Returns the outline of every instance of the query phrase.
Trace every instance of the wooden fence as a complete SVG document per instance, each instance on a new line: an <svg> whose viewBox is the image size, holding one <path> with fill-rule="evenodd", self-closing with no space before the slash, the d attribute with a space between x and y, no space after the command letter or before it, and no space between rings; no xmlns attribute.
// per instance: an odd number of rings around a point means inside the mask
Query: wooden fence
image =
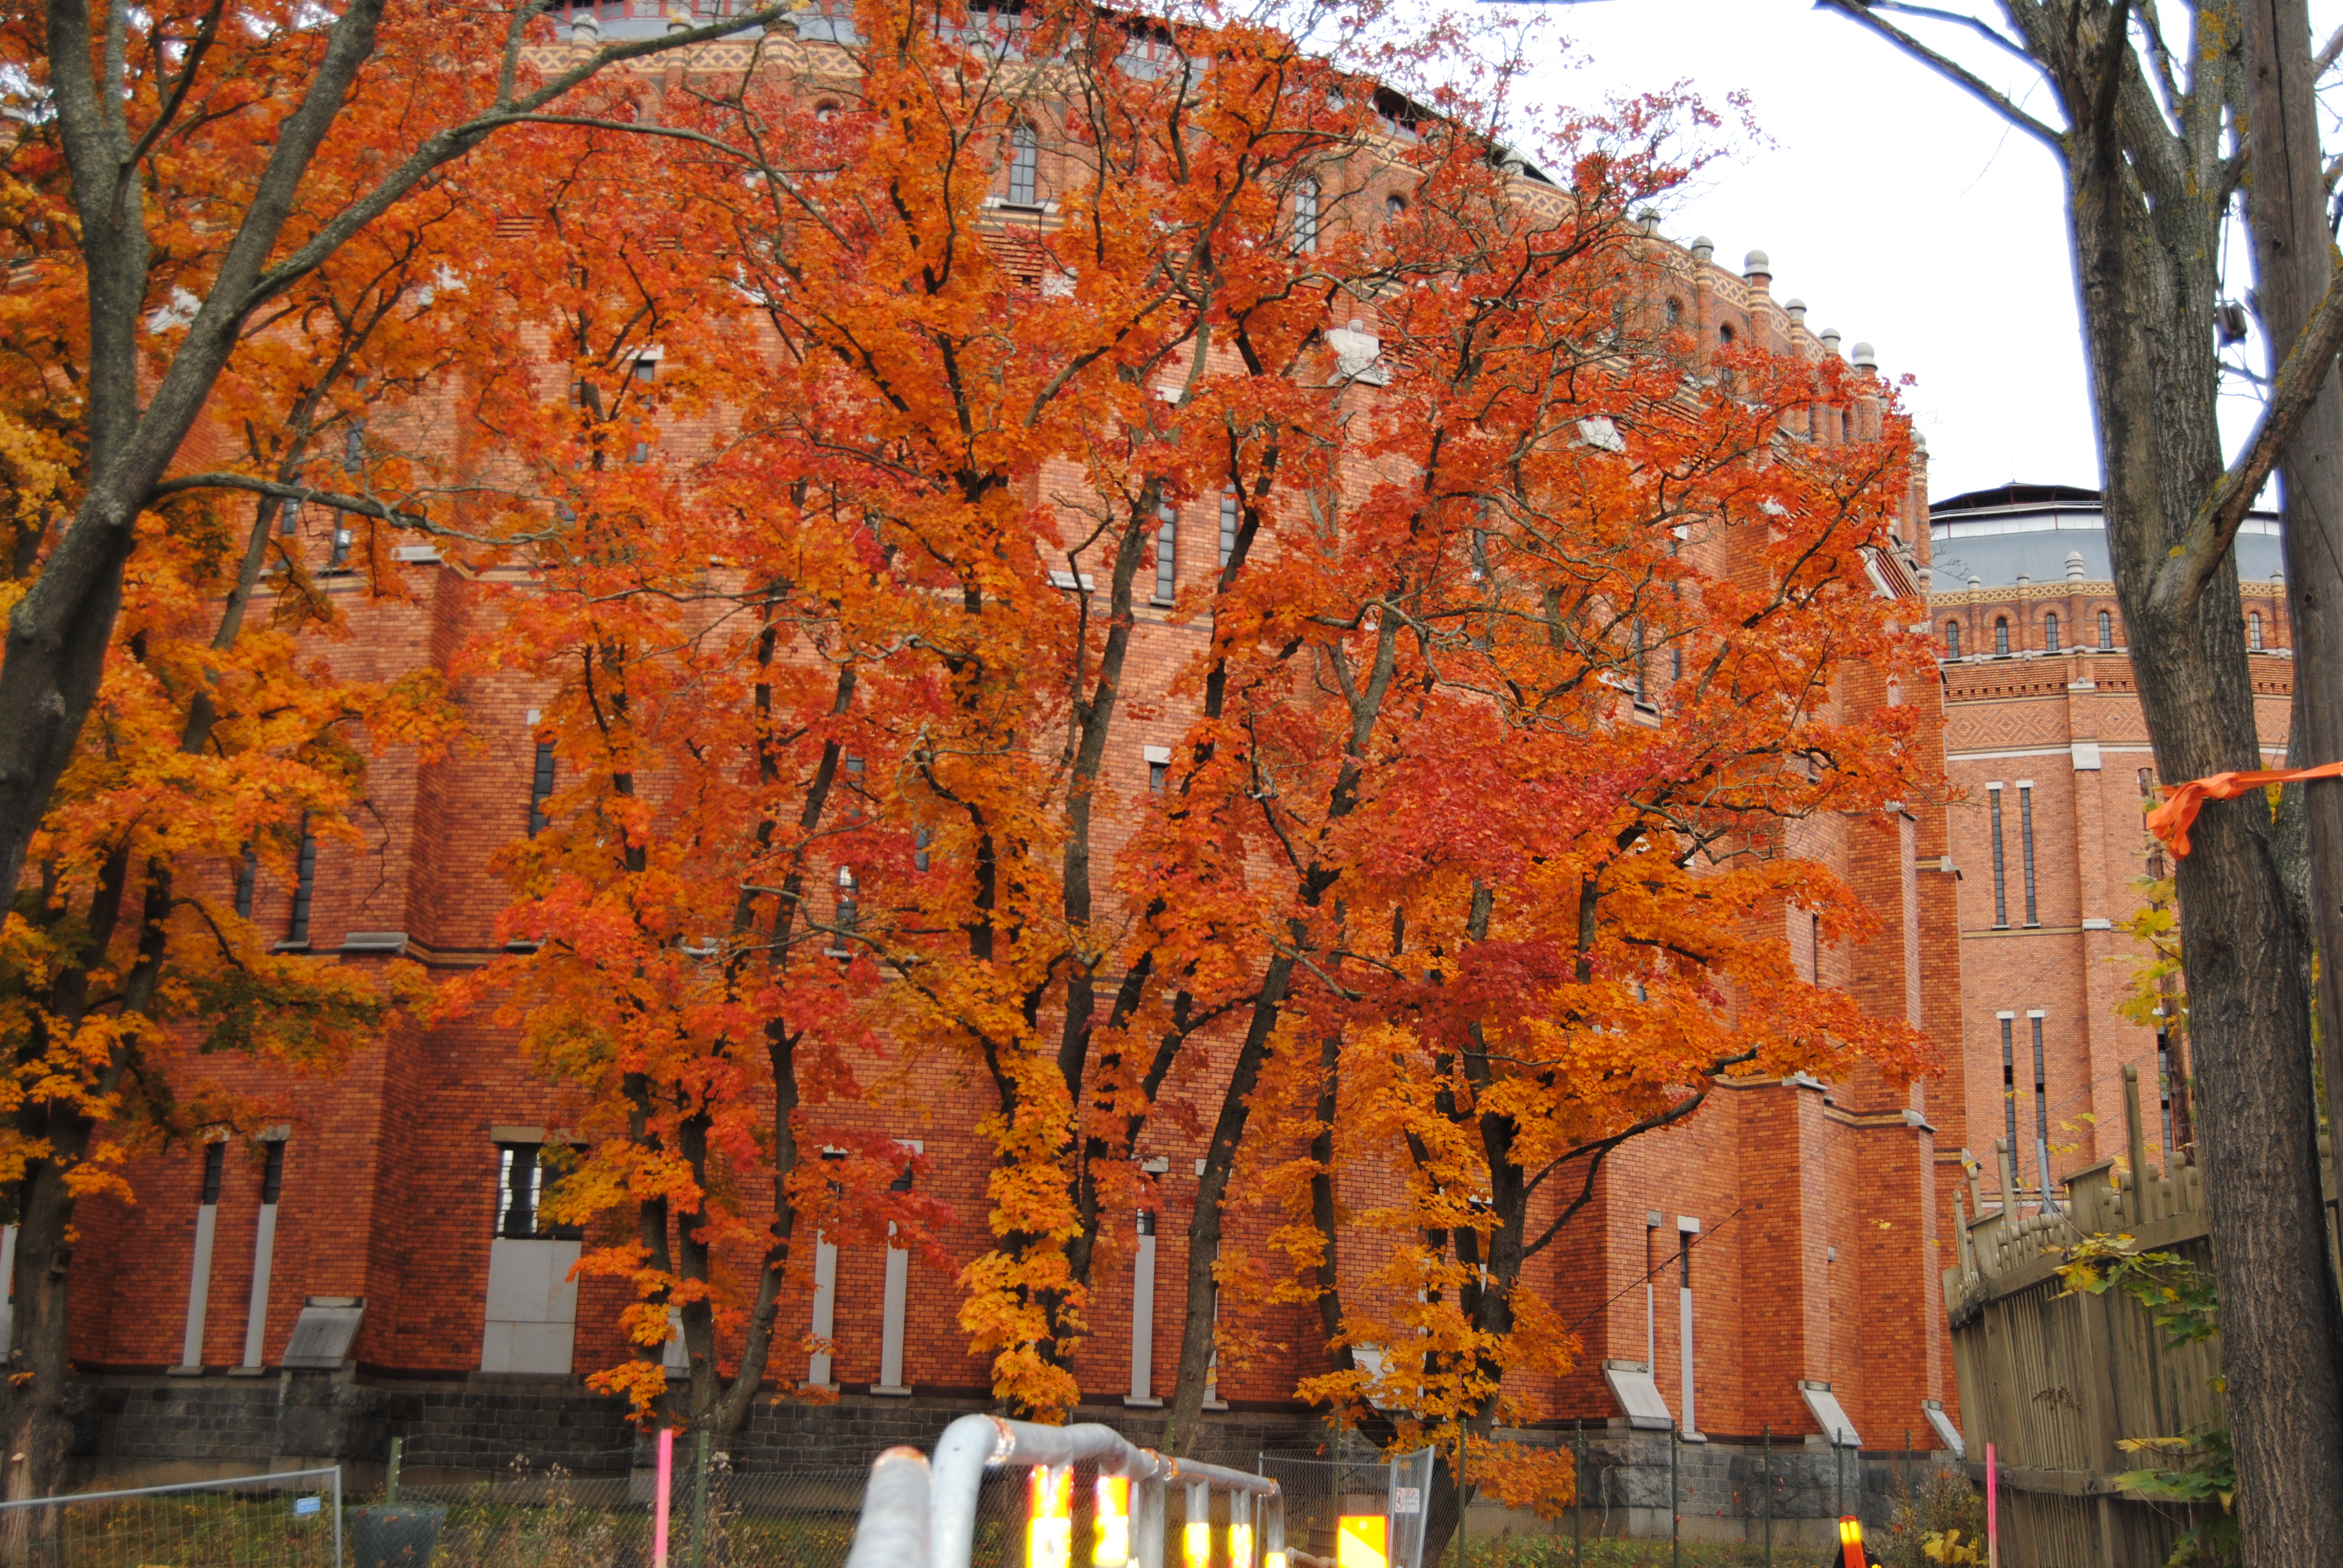
<svg viewBox="0 0 2343 1568"><path fill-rule="evenodd" d="M2147 1166L2135 1071L2125 1070L2129 1170L2107 1161L2068 1177L2066 1210L2013 1214L2011 1203L1986 1214L1979 1181L1971 1176L1966 1211L1956 1195L1958 1262L1943 1275L1968 1462L1981 1485L1986 1443L1994 1444L2002 1499L2001 1563L2007 1568L2151 1568L2163 1563L2191 1521L2186 1508L2127 1493L2115 1482L2117 1473L2153 1467L2153 1456L2125 1453L2117 1440L2179 1435L2223 1424L2217 1340L2175 1350L2142 1308L2116 1290L2094 1296L2066 1293L2056 1271L2065 1250L2088 1234L2129 1234L2141 1250L2176 1252L2209 1270L2209 1247L2199 1172L2191 1165L2158 1173ZM2003 1194L2017 1192L2014 1163L2006 1145L1998 1151Z"/></svg>

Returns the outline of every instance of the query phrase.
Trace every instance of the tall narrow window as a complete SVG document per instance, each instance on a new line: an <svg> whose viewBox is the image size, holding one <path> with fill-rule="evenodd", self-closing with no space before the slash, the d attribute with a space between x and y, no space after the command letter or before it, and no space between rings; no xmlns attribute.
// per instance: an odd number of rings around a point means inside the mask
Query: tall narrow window
<svg viewBox="0 0 2343 1568"><path fill-rule="evenodd" d="M914 855L913 859L915 870L924 873L930 869L930 847L932 841L932 831L927 827L921 824L914 829Z"/></svg>
<svg viewBox="0 0 2343 1568"><path fill-rule="evenodd" d="M334 515L327 566L328 570L339 570L345 568L354 539L354 533L347 519L347 515L337 511Z"/></svg>
<svg viewBox="0 0 2343 1568"><path fill-rule="evenodd" d="M216 1205L220 1201L223 1185L226 1146L224 1141L216 1141L206 1143L200 1201L203 1205Z"/></svg>
<svg viewBox="0 0 2343 1568"><path fill-rule="evenodd" d="M1169 762L1151 760L1148 764L1148 789L1151 795L1162 795L1168 785Z"/></svg>
<svg viewBox="0 0 2343 1568"><path fill-rule="evenodd" d="M528 836L533 838L550 825L550 820L545 808L554 789L555 769L555 744L548 739L538 741L536 747L528 819Z"/></svg>
<svg viewBox="0 0 2343 1568"><path fill-rule="evenodd" d="M1235 550L1241 518L1240 501L1236 490L1231 488L1223 491L1221 499L1218 562L1220 568L1224 570L1232 559Z"/></svg>
<svg viewBox="0 0 2343 1568"><path fill-rule="evenodd" d="M1958 659L1961 656L1961 630L1959 621L1955 620L1946 622L1945 629L1945 646L1947 658Z"/></svg>
<svg viewBox="0 0 2343 1568"><path fill-rule="evenodd" d="M1160 605L1171 605L1175 599L1177 562L1177 512L1169 499L1159 502L1153 601Z"/></svg>
<svg viewBox="0 0 2343 1568"><path fill-rule="evenodd" d="M1296 185L1294 197L1294 245L1297 252L1314 253L1318 246L1319 226L1320 187L1316 179L1305 178Z"/></svg>
<svg viewBox="0 0 2343 1568"><path fill-rule="evenodd" d="M281 505L278 521L278 530L280 537L288 538L297 537L300 528L301 503L297 500L287 500Z"/></svg>
<svg viewBox="0 0 2343 1568"><path fill-rule="evenodd" d="M2259 652L2264 649L2263 620L2259 611L2248 612L2247 620L2247 638L2249 649Z"/></svg>
<svg viewBox="0 0 2343 1568"><path fill-rule="evenodd" d="M1996 618L1995 631L1996 653L2000 656L2006 656L2011 652L2008 623L2006 619Z"/></svg>
<svg viewBox="0 0 2343 1568"><path fill-rule="evenodd" d="M249 920L252 913L256 888L257 859L256 847L247 841L243 851L235 885L235 910L237 916Z"/></svg>
<svg viewBox="0 0 2343 1568"><path fill-rule="evenodd" d="M2110 612L2104 610L2097 613L2097 645L2101 651L2111 651L2115 646L2112 634L2112 618Z"/></svg>
<svg viewBox="0 0 2343 1568"><path fill-rule="evenodd" d="M1031 123L1021 120L1013 126L1011 133L1011 156L1009 186L1009 201L1015 205L1032 206L1037 204L1038 173L1038 132Z"/></svg>
<svg viewBox="0 0 2343 1568"><path fill-rule="evenodd" d="M2016 1153L2016 1084L2013 1035L2014 1017L2004 1013L1999 1020L2001 1037L2005 1101L2006 1140L2015 1160Z"/></svg>
<svg viewBox="0 0 2343 1568"><path fill-rule="evenodd" d="M302 821L297 863L297 876L287 940L287 945L306 946L308 942L311 909L315 879L317 844L305 814Z"/></svg>
<svg viewBox="0 0 2343 1568"><path fill-rule="evenodd" d="M2037 1014L2030 1017L2035 1081L2034 1084L2037 1144L2042 1151L2037 1155L2037 1161L2046 1158L2048 1130L2046 1099L2046 1072L2044 1039L2043 1018ZM2049 1185L2049 1173L2046 1166L2039 1171L2046 1199Z"/></svg>
<svg viewBox="0 0 2343 1568"><path fill-rule="evenodd" d="M1820 979L1821 940L1819 930L1819 915L1810 913L1810 982L1819 988Z"/></svg>
<svg viewBox="0 0 2343 1568"><path fill-rule="evenodd" d="M836 930L828 951L830 956L850 957L851 950L846 946L846 939L859 929L858 883L850 869L841 865L837 871Z"/></svg>
<svg viewBox="0 0 2343 1568"><path fill-rule="evenodd" d="M1988 786L1995 917L1993 925L1997 929L2007 927L2002 802L2003 797L2000 786Z"/></svg>
<svg viewBox="0 0 2343 1568"><path fill-rule="evenodd" d="M2055 654L2060 651L2060 629L2058 617L2055 613L2045 616L2045 648L2046 652Z"/></svg>
<svg viewBox="0 0 2343 1568"><path fill-rule="evenodd" d="M2026 908L2026 926L2038 926L2031 799L2032 791L2030 785L2022 783L2018 787L2021 820L2022 858L2025 884Z"/></svg>

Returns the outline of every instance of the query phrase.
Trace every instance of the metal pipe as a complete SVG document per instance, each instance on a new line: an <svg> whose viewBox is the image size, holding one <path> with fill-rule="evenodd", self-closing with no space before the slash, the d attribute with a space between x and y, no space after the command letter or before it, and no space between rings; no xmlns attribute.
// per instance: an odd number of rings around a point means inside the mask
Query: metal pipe
<svg viewBox="0 0 2343 1568"><path fill-rule="evenodd" d="M900 1446L887 1449L875 1460L846 1568L913 1568L928 1560L931 1477L928 1459L915 1448Z"/></svg>
<svg viewBox="0 0 2343 1568"><path fill-rule="evenodd" d="M930 1472L928 1560L931 1568L967 1568L971 1555L979 1491L986 1469L1010 1464L1059 1467L1090 1462L1104 1473L1126 1475L1134 1482L1134 1554L1145 1568L1161 1568L1164 1486L1168 1483L1201 1484L1271 1499L1281 1542L1282 1537L1282 1493L1275 1480L1222 1466L1168 1457L1133 1444L1111 1428L1099 1423L1047 1426L973 1413L952 1422L937 1442Z"/></svg>

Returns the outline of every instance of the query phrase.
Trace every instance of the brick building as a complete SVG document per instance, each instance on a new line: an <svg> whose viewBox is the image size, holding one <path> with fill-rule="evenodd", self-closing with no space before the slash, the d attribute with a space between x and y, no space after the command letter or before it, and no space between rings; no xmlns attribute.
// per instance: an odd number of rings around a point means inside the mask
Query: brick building
<svg viewBox="0 0 2343 1568"><path fill-rule="evenodd" d="M1984 1166L1986 1189L1998 1191L1996 1143L2011 1146L2021 1194L2040 1192L2045 1159L2053 1188L2068 1173L2122 1152L2122 1069L2138 1069L2151 1151L2188 1145L2186 1062L2167 1060L2164 1037L2117 1015L2139 950L2119 927L2144 905L2143 881L2168 871L2143 821L2157 779L2130 671L2097 492L2066 487L2016 484L1940 500L1932 509L1931 604L1943 677L1951 881L1956 884L1964 1030L1960 1071L1940 1090L1938 1160L1954 1175L1965 1149ZM2292 676L2278 520L2258 513L2245 522L2236 544L2261 746L2271 767L2285 756Z"/></svg>
<svg viewBox="0 0 2343 1568"><path fill-rule="evenodd" d="M568 1280L580 1243L536 1221L537 1157L557 1103L496 1027L478 1018L455 1025L400 1024L336 1080L299 1085L288 1123L256 1143L168 1151L131 1172L140 1201L85 1203L74 1302L74 1356L95 1389L85 1450L115 1462L239 1464L290 1453L372 1459L386 1432L406 1431L416 1463L491 1467L516 1448L581 1468L614 1468L628 1440L616 1403L584 1392L581 1374L622 1358L618 1284ZM1554 1426L1675 1422L1701 1439L1936 1446L1926 1405L1954 1399L1937 1282L1946 1115L1966 1124L1960 1080L1894 1088L1865 1069L1835 1084L1804 1079L1730 1086L1681 1128L1639 1139L1609 1162L1589 1211L1539 1264L1536 1282L1585 1341L1581 1369L1549 1394ZM532 691L512 678L454 670L495 581L420 546L402 552L410 598L374 603L355 575L320 578L348 603L355 636L320 650L339 670L384 677L426 664L447 669L478 743L428 762L394 752L368 778L376 819L361 847L319 842L295 886L259 885L251 906L320 961L374 966L401 957L445 975L488 962L503 892L487 858L528 828L547 787ZM919 1438L986 1394L987 1364L968 1351L952 1280L883 1246L823 1248L812 1295L788 1303L797 1334L828 1336L828 1353L777 1351L772 1389L835 1388L835 1404L761 1406L739 1448L744 1461L875 1447L882 1435ZM1951 1061L1977 1048L1963 1020L1962 940L1976 898L1937 868L1975 859L1938 814L1915 801L1890 833L1835 822L1811 825L1805 849L1839 868L1881 920L1877 938L1849 951L1822 947L1804 913L1785 914L1784 935L1802 969L1928 1032ZM1129 1260L1102 1279L1078 1368L1089 1413L1137 1422L1169 1389L1180 1325L1146 1307L1182 1277L1190 1149L1162 1154L1161 1208L1133 1225ZM1776 301L1762 252L1735 273L1654 238L1650 247L1674 281L1669 317L1710 343L1741 341L1812 358L1838 353L1837 334L1810 330L1801 301ZM1206 1444L1242 1452L1310 1426L1293 1380L1322 1364L1298 1311L1280 1325L1297 1352L1232 1369L1213 1389L1222 1431ZM960 1216L945 1237L957 1263L988 1246L980 1096L957 1115L942 1083L919 1137L935 1191ZM1898 548L1872 563L1878 591L1918 608L1931 550L1922 483L1915 481ZM1170 672L1191 629L1142 605L1133 668ZM1179 518L1172 570L1208 571L1215 518ZM1932 738L1938 695L1855 681L1839 702L1917 704ZM1138 726L1113 768L1139 796L1159 755ZM824 16L771 51L785 70L832 25ZM1859 440L1875 408L1809 434L1815 440ZM327 529L305 543L323 564L340 546Z"/></svg>

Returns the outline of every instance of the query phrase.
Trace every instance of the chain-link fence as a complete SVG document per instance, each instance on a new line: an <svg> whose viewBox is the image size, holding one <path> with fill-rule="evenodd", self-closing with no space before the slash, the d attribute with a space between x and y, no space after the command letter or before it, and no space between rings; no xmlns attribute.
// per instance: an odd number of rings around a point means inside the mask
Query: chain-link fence
<svg viewBox="0 0 2343 1568"><path fill-rule="evenodd" d="M343 1558L340 1471L328 1468L176 1485L89 1493L0 1505L0 1563L10 1568L176 1568L182 1564L223 1568L341 1568Z"/></svg>
<svg viewBox="0 0 2343 1568"><path fill-rule="evenodd" d="M400 1508L437 1511L431 1568L649 1568L655 1559L656 1472L630 1447L599 1457L630 1469L588 1473L520 1462L496 1475L456 1483L400 1479L395 1494ZM702 1461L688 1433L677 1446L669 1489L669 1562L672 1568L840 1568L848 1557L869 1473L868 1466L797 1467L778 1471L734 1472L716 1454ZM1023 1473L988 1473L979 1493L972 1568L1022 1568L1032 1510ZM1088 1542L1095 1526L1095 1470L1082 1465L1073 1485L1074 1541ZM420 1554L370 1563L360 1552L349 1568L423 1568ZM1177 1497L1171 1503L1175 1523L1185 1523Z"/></svg>
<svg viewBox="0 0 2343 1568"><path fill-rule="evenodd" d="M1389 1459L1376 1452L1330 1457L1262 1452L1257 1458L1256 1472L1278 1483L1284 1497L1287 1539L1291 1548L1330 1562L1341 1560L1341 1520L1381 1517L1384 1522L1381 1554L1392 1568L1420 1568L1431 1489L1433 1452L1428 1447Z"/></svg>

